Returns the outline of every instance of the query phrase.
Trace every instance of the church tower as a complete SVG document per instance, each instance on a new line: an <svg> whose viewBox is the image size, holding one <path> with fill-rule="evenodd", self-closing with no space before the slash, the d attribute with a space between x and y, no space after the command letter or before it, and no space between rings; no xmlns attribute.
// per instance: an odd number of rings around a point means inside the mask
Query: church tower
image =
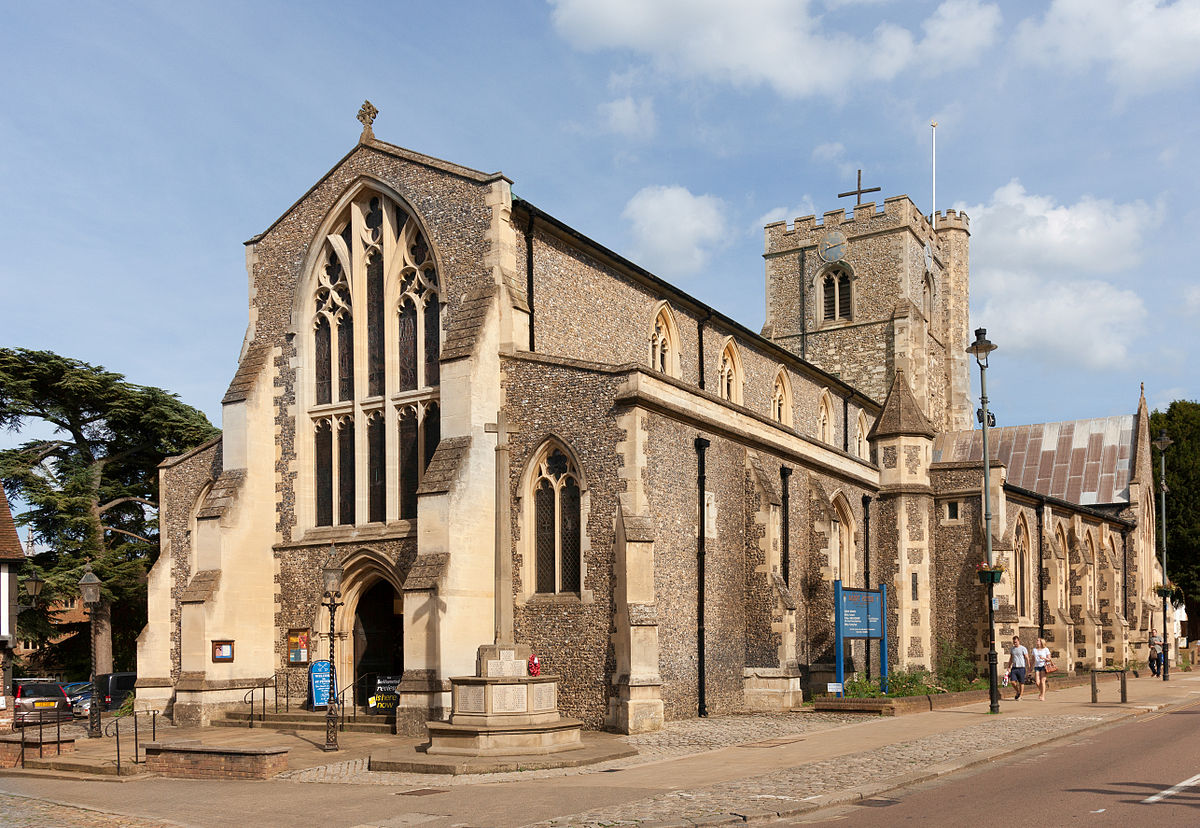
<svg viewBox="0 0 1200 828"><path fill-rule="evenodd" d="M832 373L877 400L885 399L898 371L904 372L914 397L932 426L939 432L967 429L972 427L968 362L969 228L968 217L953 210L935 216L937 230L906 195L886 199L881 210L873 203L858 204L850 215L841 209L825 213L821 221L812 216L796 219L791 229L782 221L765 227L766 293L767 298L765 335L821 368Z"/></svg>

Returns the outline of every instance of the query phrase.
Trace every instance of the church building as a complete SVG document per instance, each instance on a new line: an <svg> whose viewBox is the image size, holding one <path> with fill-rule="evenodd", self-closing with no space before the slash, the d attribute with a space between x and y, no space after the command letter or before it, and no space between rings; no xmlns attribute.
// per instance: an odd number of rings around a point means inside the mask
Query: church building
<svg viewBox="0 0 1200 828"><path fill-rule="evenodd" d="M333 632L338 685L399 675L398 732L418 732L450 711L450 678L475 674L477 650L497 637L497 588L511 594L513 636L559 678L557 706L590 728L642 733L705 712L790 709L830 677L834 659L833 586L888 586L891 666L935 668L943 641L965 646L982 660L988 642L986 596L974 569L983 556L982 447L969 386L969 218L952 210L929 218L906 195L765 227L767 325L758 334L512 194L510 181L376 140L367 104L359 143L272 225L246 243L250 319L236 373L223 399L222 437L161 465L161 553L149 579L149 623L138 640L138 705L168 710L177 722L200 723L242 706L247 690L267 682L303 702L309 663L329 653L330 617L322 602L322 567L332 560L344 570ZM992 430L992 546L1008 570L998 586L997 635L1045 636L1059 663L1072 672L1144 658L1158 580L1145 397L1133 415ZM849 669L878 669L879 652L848 646Z"/></svg>

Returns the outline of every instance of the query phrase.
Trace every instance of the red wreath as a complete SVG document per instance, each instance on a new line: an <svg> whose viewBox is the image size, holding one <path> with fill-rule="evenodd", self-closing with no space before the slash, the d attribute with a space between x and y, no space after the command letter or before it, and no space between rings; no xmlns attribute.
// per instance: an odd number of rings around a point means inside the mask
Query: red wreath
<svg viewBox="0 0 1200 828"><path fill-rule="evenodd" d="M540 660L536 654L532 654L528 660L528 674L533 677L540 676L541 669L540 664Z"/></svg>

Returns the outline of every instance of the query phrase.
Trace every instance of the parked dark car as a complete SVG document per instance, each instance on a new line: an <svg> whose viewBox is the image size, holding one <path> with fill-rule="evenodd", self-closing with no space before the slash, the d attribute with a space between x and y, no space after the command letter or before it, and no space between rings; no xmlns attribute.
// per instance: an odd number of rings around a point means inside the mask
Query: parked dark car
<svg viewBox="0 0 1200 828"><path fill-rule="evenodd" d="M90 692L92 683L84 681L77 681L75 682L69 682L64 684L64 692L73 705L78 699L81 694Z"/></svg>
<svg viewBox="0 0 1200 828"><path fill-rule="evenodd" d="M98 698L100 711L106 711L120 708L127 697L134 694L137 676L135 672L117 672L96 675L97 697L92 699L94 703Z"/></svg>
<svg viewBox="0 0 1200 828"><path fill-rule="evenodd" d="M35 725L39 722L72 721L72 708L60 682L42 681L23 681L15 684L14 727L20 726Z"/></svg>

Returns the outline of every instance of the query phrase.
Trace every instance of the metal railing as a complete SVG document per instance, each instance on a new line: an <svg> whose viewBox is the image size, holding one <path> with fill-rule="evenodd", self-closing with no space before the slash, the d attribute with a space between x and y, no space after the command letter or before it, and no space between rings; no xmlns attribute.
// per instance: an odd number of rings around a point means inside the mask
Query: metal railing
<svg viewBox="0 0 1200 828"><path fill-rule="evenodd" d="M284 679L284 686L285 712L290 712L290 693L291 671L275 671L274 675L248 690L242 701L250 704L250 715L247 726L253 728L255 713L255 692L261 693L261 703L259 713L259 722L265 721L266 709L267 705L265 695L267 687L272 688L274 700L274 712L279 714L279 679L281 672Z"/></svg>
<svg viewBox="0 0 1200 828"><path fill-rule="evenodd" d="M117 775L120 776L122 767L121 750L122 738L121 734L122 722L132 719L133 739L133 765L142 763L138 720L139 716L143 717L149 716L151 720L151 742L156 741L156 727L158 710L149 711L132 711L126 714L114 716L104 727L103 732L104 736L114 736L116 745L116 761ZM128 724L125 730L128 734Z"/></svg>
<svg viewBox="0 0 1200 828"><path fill-rule="evenodd" d="M61 710L50 711L41 710L35 711L37 715L38 741L38 758L44 758L44 729L47 714L54 713L56 756L61 754ZM19 714L14 710L12 730L15 734L17 730L17 720L19 715L22 721L19 755L18 760L20 767L25 768L26 748L31 723L29 713Z"/></svg>
<svg viewBox="0 0 1200 828"><path fill-rule="evenodd" d="M356 689L360 685L368 680L373 681L378 677L373 673L367 673L342 688L337 695L337 702L340 708L340 729L343 729L346 721L346 693L352 689ZM355 723L357 722L358 703L354 693L350 698L350 703L351 711L350 720Z"/></svg>

